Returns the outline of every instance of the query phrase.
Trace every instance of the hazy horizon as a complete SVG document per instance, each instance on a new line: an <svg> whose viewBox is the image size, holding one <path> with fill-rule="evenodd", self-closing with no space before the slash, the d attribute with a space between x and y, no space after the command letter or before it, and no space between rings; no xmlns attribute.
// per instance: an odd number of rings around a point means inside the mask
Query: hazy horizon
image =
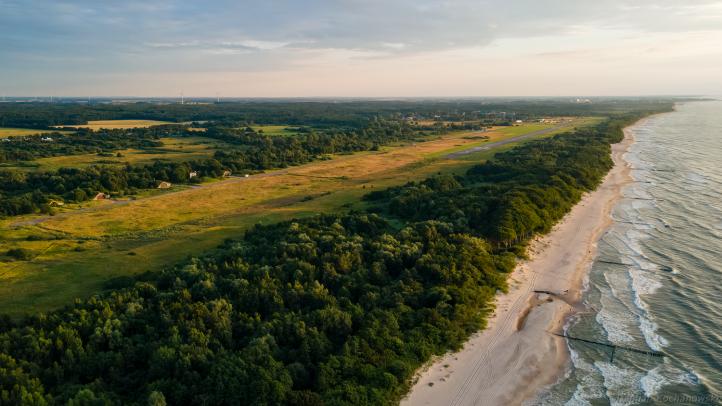
<svg viewBox="0 0 722 406"><path fill-rule="evenodd" d="M247 98L424 98L638 96L722 94L722 48L722 1L702 0L681 3L669 0L612 0L597 4L560 0L503 2L499 0L477 1L333 1L319 0L307 2L278 1L241 4L229 1L214 1L189 5L175 0L152 2L128 1L118 5L86 1L0 0L0 95L38 97L166 97Z"/></svg>

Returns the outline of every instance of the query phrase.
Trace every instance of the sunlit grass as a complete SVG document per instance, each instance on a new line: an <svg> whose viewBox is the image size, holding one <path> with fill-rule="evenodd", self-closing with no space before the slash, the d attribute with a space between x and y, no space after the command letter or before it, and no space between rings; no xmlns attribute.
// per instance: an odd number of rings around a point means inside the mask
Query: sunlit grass
<svg viewBox="0 0 722 406"><path fill-rule="evenodd" d="M102 129L120 129L143 128L160 125L171 124L177 124L172 122L152 120L100 120L98 121L88 121L88 123L83 125L75 125L57 126L57 128L87 128L96 131Z"/></svg>
<svg viewBox="0 0 722 406"><path fill-rule="evenodd" d="M266 173L248 178L234 178L180 191L148 191L138 200L115 202L103 201L89 202L60 209L55 216L24 216L0 220L2 254L10 248L26 248L34 253L31 261L13 261L0 255L0 306L4 313L19 315L29 311L48 310L70 303L75 297L85 297L98 291L104 282L113 277L157 270L211 250L229 238L236 238L257 223L268 224L297 217L362 208L366 205L359 199L368 192L423 179L438 173L460 173L501 151L517 145L511 143L500 148L451 159L444 158L450 153L477 145L479 141L472 132L455 132L432 140L383 148L379 151L337 156L333 159ZM486 133L492 141L533 131L538 127L505 127ZM596 119L575 121L574 126L592 124Z"/></svg>
<svg viewBox="0 0 722 406"><path fill-rule="evenodd" d="M6 127L0 127L0 138L6 138L23 136L27 136L36 135L55 132L59 132L65 134L71 133L71 131L46 130L38 129L12 128Z"/></svg>

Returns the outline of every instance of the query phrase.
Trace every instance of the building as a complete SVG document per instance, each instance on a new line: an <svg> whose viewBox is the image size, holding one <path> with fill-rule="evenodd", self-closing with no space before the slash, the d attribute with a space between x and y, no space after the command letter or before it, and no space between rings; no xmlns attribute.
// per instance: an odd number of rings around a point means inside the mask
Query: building
<svg viewBox="0 0 722 406"><path fill-rule="evenodd" d="M195 171L191 171L189 174L189 178L191 179L198 176L197 172Z"/></svg>
<svg viewBox="0 0 722 406"><path fill-rule="evenodd" d="M96 196L92 199L95 200L102 200L109 199L110 197L110 195L102 192L100 192L96 194Z"/></svg>
<svg viewBox="0 0 722 406"><path fill-rule="evenodd" d="M167 189L171 188L172 184L170 182L162 181L161 181L158 186L157 188L160 189Z"/></svg>
<svg viewBox="0 0 722 406"><path fill-rule="evenodd" d="M226 170L224 171L222 176L225 177L229 177L231 176L231 172L230 170Z"/></svg>

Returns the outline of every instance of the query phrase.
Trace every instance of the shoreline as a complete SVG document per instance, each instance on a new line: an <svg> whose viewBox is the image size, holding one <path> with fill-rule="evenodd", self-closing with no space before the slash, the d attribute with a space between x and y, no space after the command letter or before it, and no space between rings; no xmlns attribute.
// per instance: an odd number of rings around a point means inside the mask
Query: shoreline
<svg viewBox="0 0 722 406"><path fill-rule="evenodd" d="M558 381L569 368L570 357L565 339L555 336L549 332L562 333L563 325L580 309L584 281L596 255L598 241L612 223L611 210L621 197L622 189L632 181L630 164L623 157L635 140L630 129L650 118L645 117L623 129L624 139L611 147L614 165L597 189L584 195L580 202L545 236L534 239L528 249L529 259L520 262L509 278L509 293L497 295L495 311L487 321L487 328L471 336L460 351L436 358L417 374L416 380L401 405L410 406L435 405L502 405L519 404L537 395L546 387ZM533 291L546 291L551 293L537 293Z"/></svg>

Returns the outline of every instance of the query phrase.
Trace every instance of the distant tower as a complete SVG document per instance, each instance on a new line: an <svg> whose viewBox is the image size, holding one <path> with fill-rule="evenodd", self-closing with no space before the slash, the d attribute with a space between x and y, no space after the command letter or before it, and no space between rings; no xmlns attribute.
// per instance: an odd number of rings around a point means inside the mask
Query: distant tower
<svg viewBox="0 0 722 406"><path fill-rule="evenodd" d="M184 95L182 90L181 92L181 103L183 106L184 102Z"/></svg>
<svg viewBox="0 0 722 406"><path fill-rule="evenodd" d="M216 93L217 97L217 103L220 103L220 97L218 92Z"/></svg>

